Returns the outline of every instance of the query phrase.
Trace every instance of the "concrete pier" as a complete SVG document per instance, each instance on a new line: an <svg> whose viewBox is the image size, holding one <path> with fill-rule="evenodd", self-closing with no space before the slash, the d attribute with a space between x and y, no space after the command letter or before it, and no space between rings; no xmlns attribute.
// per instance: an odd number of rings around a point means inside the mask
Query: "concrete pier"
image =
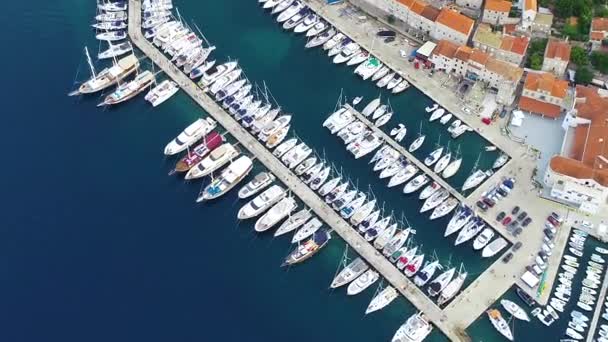
<svg viewBox="0 0 608 342"><path fill-rule="evenodd" d="M420 310L424 312L431 322L452 341L471 341L464 331L464 327L457 327L448 320L439 307L432 301L400 271L360 235L344 220L318 197L316 193L303 183L269 151L206 94L165 56L144 38L141 29L141 5L140 0L129 0L129 36L134 44L138 48L155 64L170 77L199 105L233 136L270 171L309 207L347 243L405 297Z"/></svg>

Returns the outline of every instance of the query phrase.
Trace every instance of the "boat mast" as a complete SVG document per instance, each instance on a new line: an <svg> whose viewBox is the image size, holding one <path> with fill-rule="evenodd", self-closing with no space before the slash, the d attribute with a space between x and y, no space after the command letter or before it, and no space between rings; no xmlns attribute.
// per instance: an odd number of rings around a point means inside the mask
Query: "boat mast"
<svg viewBox="0 0 608 342"><path fill-rule="evenodd" d="M90 68L91 73L93 77L93 79L96 79L96 74L95 69L93 64L87 47L86 48L86 45L84 49L88 64Z"/></svg>

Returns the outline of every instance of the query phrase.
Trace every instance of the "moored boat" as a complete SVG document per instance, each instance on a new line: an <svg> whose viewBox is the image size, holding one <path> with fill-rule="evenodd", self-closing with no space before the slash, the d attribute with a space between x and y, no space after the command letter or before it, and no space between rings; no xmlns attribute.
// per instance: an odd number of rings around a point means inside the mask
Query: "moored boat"
<svg viewBox="0 0 608 342"><path fill-rule="evenodd" d="M323 229L316 232L311 239L300 245L286 257L283 266L296 264L304 261L311 257L315 254L327 244L331 238L331 236L329 232Z"/></svg>
<svg viewBox="0 0 608 342"><path fill-rule="evenodd" d="M213 150L221 145L224 141L224 137L217 132L213 131L204 137L201 143L190 150L188 150L188 153L176 163L174 170L177 172L186 172L198 163Z"/></svg>
<svg viewBox="0 0 608 342"><path fill-rule="evenodd" d="M260 232L266 231L271 228L284 218L288 216L291 212L297 208L296 201L291 197L285 197L278 202L274 205L262 216L257 220L254 227L255 231Z"/></svg>
<svg viewBox="0 0 608 342"><path fill-rule="evenodd" d="M190 146L207 134L216 127L216 121L209 117L207 118L199 118L184 129L177 137L172 140L164 147L164 155L174 155L185 150Z"/></svg>
<svg viewBox="0 0 608 342"><path fill-rule="evenodd" d="M253 163L249 157L245 156L242 156L233 162L225 169L222 172L219 177L215 178L202 192L197 199L196 202L201 202L201 201L214 199L219 197L231 190L234 186L244 179L252 169Z"/></svg>
<svg viewBox="0 0 608 342"><path fill-rule="evenodd" d="M261 172L255 176L252 180L240 189L237 196L241 199L245 199L252 196L256 194L274 181L276 177L272 173L268 172Z"/></svg>
<svg viewBox="0 0 608 342"><path fill-rule="evenodd" d="M136 96L142 92L153 84L155 80L155 76L150 71L146 70L135 77L132 81L126 82L118 86L115 91L105 97L103 102L99 103L98 106L110 105L114 105L128 100Z"/></svg>
<svg viewBox="0 0 608 342"><path fill-rule="evenodd" d="M278 185L273 185L263 192L241 207L237 215L238 219L246 219L254 217L260 214L265 211L279 201L286 195L286 191L282 187Z"/></svg>

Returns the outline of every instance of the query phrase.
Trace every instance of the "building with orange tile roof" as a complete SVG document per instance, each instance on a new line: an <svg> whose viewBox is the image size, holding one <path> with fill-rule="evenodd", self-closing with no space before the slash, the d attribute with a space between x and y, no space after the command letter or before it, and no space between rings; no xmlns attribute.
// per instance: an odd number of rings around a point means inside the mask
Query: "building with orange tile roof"
<svg viewBox="0 0 608 342"><path fill-rule="evenodd" d="M571 46L567 41L563 41L551 38L548 42L546 48L542 68L543 71L551 72L557 76L562 77L564 75L570 59Z"/></svg>
<svg viewBox="0 0 608 342"><path fill-rule="evenodd" d="M470 18L456 11L444 7L440 12L436 20L435 30L433 31L432 36L435 40L447 39L462 45L466 44L472 32L474 25L474 21Z"/></svg>
<svg viewBox="0 0 608 342"><path fill-rule="evenodd" d="M592 50L596 50L600 49L602 45L602 41L608 37L608 18L603 18L599 17L592 20L590 30L589 39L592 45Z"/></svg>
<svg viewBox="0 0 608 342"><path fill-rule="evenodd" d="M498 32L493 32L491 27L486 24L479 24L474 36L473 37L473 43L474 47L488 53L494 57L507 62L517 65L521 64L528 48L530 39L525 36L514 36L504 33Z"/></svg>
<svg viewBox="0 0 608 342"><path fill-rule="evenodd" d="M494 25L502 25L508 22L509 14L512 5L512 1L502 0L486 0L482 17L482 22Z"/></svg>
<svg viewBox="0 0 608 342"><path fill-rule="evenodd" d="M568 94L568 81L558 79L551 73L544 72L542 73L528 73L524 84L524 88L518 105L521 110L525 111L545 117L555 119L559 117L566 103L566 98Z"/></svg>
<svg viewBox="0 0 608 342"><path fill-rule="evenodd" d="M513 102L515 97L515 92L523 74L523 69L506 62L499 60L480 50L463 45L459 45L447 40L440 40L437 45L430 59L435 69L449 73L470 81L481 81L497 91L497 102L504 104L509 104Z"/></svg>
<svg viewBox="0 0 608 342"><path fill-rule="evenodd" d="M600 94L596 88L577 86L576 91L576 101L574 109L567 117L564 125L567 130L566 135L571 138L566 140L572 143L566 144L560 155L552 157L544 177L544 183L551 188L551 196L559 200L564 201L586 212L593 214L607 204L608 196L608 143L608 112L604 109L608 107L608 98Z"/></svg>

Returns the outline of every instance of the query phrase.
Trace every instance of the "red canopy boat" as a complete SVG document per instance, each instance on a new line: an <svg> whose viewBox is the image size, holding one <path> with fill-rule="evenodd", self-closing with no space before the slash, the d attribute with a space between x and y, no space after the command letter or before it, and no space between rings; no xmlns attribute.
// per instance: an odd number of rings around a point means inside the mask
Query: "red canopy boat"
<svg viewBox="0 0 608 342"><path fill-rule="evenodd" d="M206 136L204 138L201 143L192 149L188 151L187 155L178 161L175 167L175 172L185 172L189 170L198 163L210 152L222 144L224 140L223 136L216 132L212 131Z"/></svg>

